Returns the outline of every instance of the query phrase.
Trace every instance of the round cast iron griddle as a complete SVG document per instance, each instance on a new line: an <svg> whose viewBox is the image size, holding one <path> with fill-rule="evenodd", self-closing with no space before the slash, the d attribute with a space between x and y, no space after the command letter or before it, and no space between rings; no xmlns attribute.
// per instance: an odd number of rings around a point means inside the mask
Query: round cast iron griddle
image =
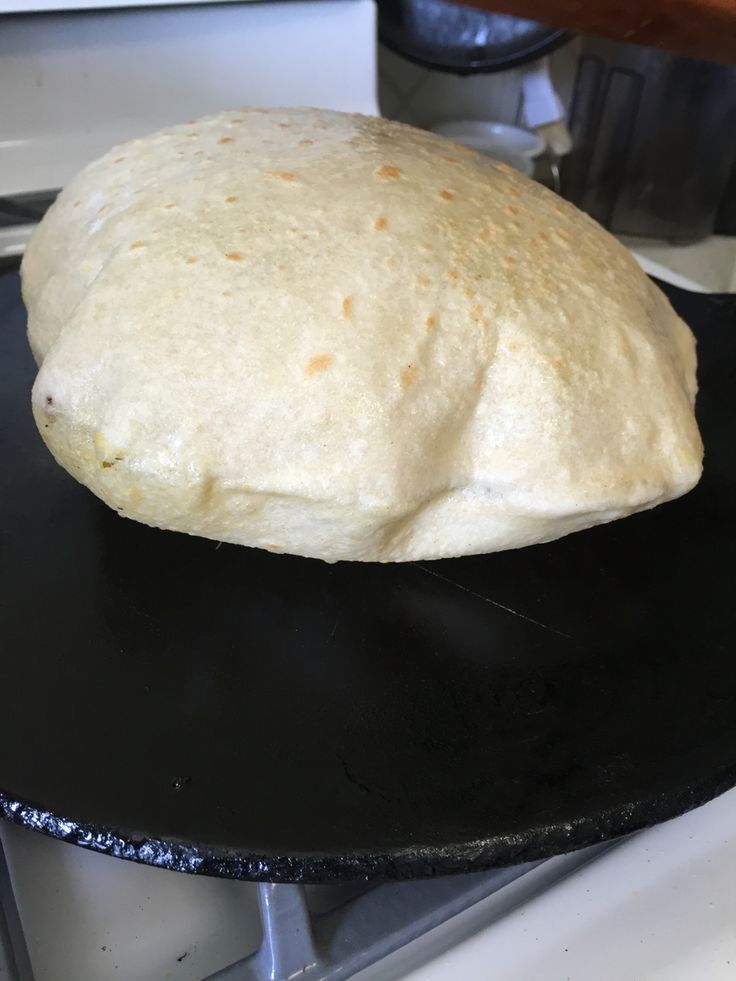
<svg viewBox="0 0 736 981"><path fill-rule="evenodd" d="M589 844L678 814L736 783L736 609L733 566L736 542L736 305L733 299L673 294L699 337L701 392L697 406L707 449L705 477L693 494L653 511L548 544L502 554L406 565L325 564L153 530L118 517L56 466L35 431L28 405L33 369L14 275L0 280L1 571L0 811L11 820L108 853L170 868L242 878L325 881L342 877L420 876L530 860Z"/></svg>
<svg viewBox="0 0 736 981"><path fill-rule="evenodd" d="M412 61L430 68L461 75L502 71L539 59L567 42L571 36L566 32L540 23L503 14L491 13L444 0L378 0L379 38L390 49Z"/></svg>

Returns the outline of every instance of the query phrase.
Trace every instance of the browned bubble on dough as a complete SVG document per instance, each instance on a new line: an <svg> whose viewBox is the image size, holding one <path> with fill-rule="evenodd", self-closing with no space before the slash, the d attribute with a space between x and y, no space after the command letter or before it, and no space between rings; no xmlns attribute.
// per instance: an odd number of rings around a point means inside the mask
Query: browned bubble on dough
<svg viewBox="0 0 736 981"><path fill-rule="evenodd" d="M521 197L521 192L514 186L510 184L505 185L503 190L506 195L513 198L517 199Z"/></svg>
<svg viewBox="0 0 736 981"><path fill-rule="evenodd" d="M204 508L210 503L213 493L216 481L215 475L208 471L204 476L200 485L199 504L200 508Z"/></svg>
<svg viewBox="0 0 736 981"><path fill-rule="evenodd" d="M507 342L506 346L509 351L513 352L518 350L519 346L518 341L512 339Z"/></svg>
<svg viewBox="0 0 736 981"><path fill-rule="evenodd" d="M176 202L170 202L163 205L164 210L165 209L170 209L174 207L176 207Z"/></svg>
<svg viewBox="0 0 736 981"><path fill-rule="evenodd" d="M271 551L278 552L283 551L283 546L275 543L266 543L264 547Z"/></svg>
<svg viewBox="0 0 736 981"><path fill-rule="evenodd" d="M310 358L304 369L304 373L308 376L319 374L327 370L330 366L333 360L331 355L327 354L319 354Z"/></svg>
<svg viewBox="0 0 736 981"><path fill-rule="evenodd" d="M373 220L373 226L376 231L380 231L386 228L386 219L383 217L378 217Z"/></svg>
<svg viewBox="0 0 736 981"><path fill-rule="evenodd" d="M229 136L223 136L216 141L218 145L226 144L234 142L234 138Z"/></svg>
<svg viewBox="0 0 736 981"><path fill-rule="evenodd" d="M141 248L145 246L145 242L141 240L136 240L129 245L129 250L133 250Z"/></svg>
<svg viewBox="0 0 736 981"><path fill-rule="evenodd" d="M303 138L298 141L298 145L303 146L309 146L313 145L313 140L307 138Z"/></svg>
<svg viewBox="0 0 736 981"><path fill-rule="evenodd" d="M444 189L439 192L439 196L442 200L449 201L447 202L454 200L455 194L448 190Z"/></svg>
<svg viewBox="0 0 736 981"><path fill-rule="evenodd" d="M229 260L234 261L241 261L243 258L242 254L236 251L227 252L225 257Z"/></svg>
<svg viewBox="0 0 736 981"><path fill-rule="evenodd" d="M191 264L196 263L197 259L191 256L186 258L184 260L186 264Z"/></svg>
<svg viewBox="0 0 736 981"><path fill-rule="evenodd" d="M343 318L347 319L351 316L352 306L352 298L349 296L345 296L342 301L341 308Z"/></svg>
<svg viewBox="0 0 736 981"><path fill-rule="evenodd" d="M415 365L410 364L400 372L400 381L402 389L406 392L413 385L416 379L417 369Z"/></svg>
<svg viewBox="0 0 736 981"><path fill-rule="evenodd" d="M279 128L290 128L292 124L281 122L283 123L278 123Z"/></svg>
<svg viewBox="0 0 736 981"><path fill-rule="evenodd" d="M454 152L468 157L474 159L478 156L477 152L461 144L451 141L447 144L452 148Z"/></svg>
<svg viewBox="0 0 736 981"><path fill-rule="evenodd" d="M458 274L456 268L450 268L447 273L448 279L452 282L456 282L458 278Z"/></svg>
<svg viewBox="0 0 736 981"><path fill-rule="evenodd" d="M444 155L443 154L442 159L449 163L454 164L459 164L460 162L456 157Z"/></svg>
<svg viewBox="0 0 736 981"><path fill-rule="evenodd" d="M400 169L394 166L384 164L374 171L374 176L380 179L387 181L398 180L401 175Z"/></svg>
<svg viewBox="0 0 736 981"><path fill-rule="evenodd" d="M425 325L427 332L433 330L436 324L436 318L432 315L428 315L425 319Z"/></svg>
<svg viewBox="0 0 736 981"><path fill-rule="evenodd" d="M519 214L519 208L513 205L509 205L504 209L506 214L511 216L515 216Z"/></svg>
<svg viewBox="0 0 736 981"><path fill-rule="evenodd" d="M225 297L230 297L233 295L231 290L224 290L221 295Z"/></svg>
<svg viewBox="0 0 736 981"><path fill-rule="evenodd" d="M286 182L292 182L294 179L294 173L289 171L267 171L268 176L274 177L282 180Z"/></svg>
<svg viewBox="0 0 736 981"><path fill-rule="evenodd" d="M112 161L113 164L117 164L123 162L125 159L124 155L120 157L116 158Z"/></svg>
<svg viewBox="0 0 736 981"><path fill-rule="evenodd" d="M237 196L233 195L230 195L226 197L225 202L229 204L235 203L237 200Z"/></svg>

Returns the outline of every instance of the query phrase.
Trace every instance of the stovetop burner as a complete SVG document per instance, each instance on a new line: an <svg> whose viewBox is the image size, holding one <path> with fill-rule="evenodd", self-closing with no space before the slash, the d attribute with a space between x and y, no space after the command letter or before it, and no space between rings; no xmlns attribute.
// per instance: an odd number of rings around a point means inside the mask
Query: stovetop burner
<svg viewBox="0 0 736 981"><path fill-rule="evenodd" d="M314 981L343 981L521 878L540 865L556 866L551 881L558 881L614 846L611 842L591 847L551 862L533 862L503 869L423 880L375 884L359 883L307 886L291 884L259 883L258 892L263 941L254 953L202 981L286 981L297 976ZM33 981L34 976L5 856L0 841L0 977L9 981ZM543 887L551 884L548 876Z"/></svg>

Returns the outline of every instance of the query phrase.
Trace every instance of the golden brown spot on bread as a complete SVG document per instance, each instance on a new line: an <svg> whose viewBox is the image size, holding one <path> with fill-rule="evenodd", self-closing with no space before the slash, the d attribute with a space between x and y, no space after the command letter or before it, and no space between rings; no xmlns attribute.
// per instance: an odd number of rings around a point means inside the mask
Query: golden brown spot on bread
<svg viewBox="0 0 736 981"><path fill-rule="evenodd" d="M117 164L125 160L125 159L126 158L123 156L116 158L112 161L114 163L112 164Z"/></svg>
<svg viewBox="0 0 736 981"><path fill-rule="evenodd" d="M505 212L507 215L514 216L518 215L519 211L518 207L513 205L509 205L505 208Z"/></svg>
<svg viewBox="0 0 736 981"><path fill-rule="evenodd" d="M192 264L196 262L197 261L196 257L191 256L186 258L184 260L186 264Z"/></svg>
<svg viewBox="0 0 736 981"><path fill-rule="evenodd" d="M490 236L489 229L483 227L478 233L478 238L484 243L488 242Z"/></svg>
<svg viewBox="0 0 736 981"><path fill-rule="evenodd" d="M226 259L233 261L241 261L243 258L242 254L236 251L233 251L226 253Z"/></svg>
<svg viewBox="0 0 736 981"><path fill-rule="evenodd" d="M73 203L73 207L76 208L80 206L81 204L81 200L78 200Z"/></svg>
<svg viewBox="0 0 736 981"><path fill-rule="evenodd" d="M444 189L439 192L439 197L444 200L448 202L454 200L455 194L452 192Z"/></svg>
<svg viewBox="0 0 736 981"><path fill-rule="evenodd" d="M484 333L486 333L489 327L489 320L486 318L481 318L479 321L480 326Z"/></svg>
<svg viewBox="0 0 736 981"><path fill-rule="evenodd" d="M436 317L432 315L428 315L425 319L425 326L428 332L435 328L436 321Z"/></svg>
<svg viewBox="0 0 736 981"><path fill-rule="evenodd" d="M417 370L415 365L410 364L400 372L400 381L402 389L406 391L414 384L416 377Z"/></svg>
<svg viewBox="0 0 736 981"><path fill-rule="evenodd" d="M461 144L451 141L447 144L457 153L471 158L475 158L479 155L477 152Z"/></svg>
<svg viewBox="0 0 736 981"><path fill-rule="evenodd" d="M346 319L350 317L351 313L352 305L352 298L349 296L345 296L342 301L341 308L342 312L342 316Z"/></svg>
<svg viewBox="0 0 736 981"><path fill-rule="evenodd" d="M521 197L521 192L514 186L510 184L506 184L504 188L504 193L508 196L517 199Z"/></svg>
<svg viewBox="0 0 736 981"><path fill-rule="evenodd" d="M393 269L396 265L397 260L395 255L392 255L386 258L386 265L388 269Z"/></svg>
<svg viewBox="0 0 736 981"><path fill-rule="evenodd" d="M456 158L456 157L444 155L442 159L449 163L453 164L457 164L461 162Z"/></svg>
<svg viewBox="0 0 736 981"><path fill-rule="evenodd" d="M104 205L99 208L97 213L99 214L103 214L105 212L109 209L109 205Z"/></svg>
<svg viewBox="0 0 736 981"><path fill-rule="evenodd" d="M538 238L544 242L548 242L549 240L549 236L546 232L542 231L541 230L538 234Z"/></svg>
<svg viewBox="0 0 736 981"><path fill-rule="evenodd" d="M200 484L199 505L200 508L204 508L210 503L213 493L216 481L215 475L208 471L205 474Z"/></svg>
<svg viewBox="0 0 736 981"><path fill-rule="evenodd" d="M289 171L267 171L268 175L282 180L286 182L290 182L294 180L294 173Z"/></svg>
<svg viewBox="0 0 736 981"><path fill-rule="evenodd" d="M518 341L512 339L507 342L506 346L509 351L514 351L518 350L519 346Z"/></svg>
<svg viewBox="0 0 736 981"><path fill-rule="evenodd" d="M319 354L310 358L304 369L304 373L308 376L312 376L323 372L328 369L332 362L332 356L328 354Z"/></svg>
<svg viewBox="0 0 736 981"><path fill-rule="evenodd" d="M298 145L303 146L308 146L313 145L313 140L306 138L298 140Z"/></svg>
<svg viewBox="0 0 736 981"><path fill-rule="evenodd" d="M101 468L105 469L112 468L114 465L114 461L110 461L105 460L101 461Z"/></svg>
<svg viewBox="0 0 736 981"><path fill-rule="evenodd" d="M145 246L145 242L141 240L137 240L129 245L129 250L134 250Z"/></svg>
<svg viewBox="0 0 736 981"><path fill-rule="evenodd" d="M163 205L164 209L169 209L175 207L177 203L173 202L170 202Z"/></svg>
<svg viewBox="0 0 736 981"><path fill-rule="evenodd" d="M455 282L458 278L458 274L456 269L450 268L447 274L448 278L451 282Z"/></svg>
<svg viewBox="0 0 736 981"><path fill-rule="evenodd" d="M373 226L376 231L384 230L386 226L386 219L383 217L376 217L373 222Z"/></svg>
<svg viewBox="0 0 736 981"><path fill-rule="evenodd" d="M504 266L508 268L512 267L516 262L515 256L510 255L506 255L502 257L501 261Z"/></svg>
<svg viewBox="0 0 736 981"><path fill-rule="evenodd" d="M284 122L280 123L277 125L281 128L290 128L292 124L288 123L282 123Z"/></svg>
<svg viewBox="0 0 736 981"><path fill-rule="evenodd" d="M217 140L217 144L219 145L231 143L234 141L234 138L229 136L224 136Z"/></svg>
<svg viewBox="0 0 736 981"><path fill-rule="evenodd" d="M231 290L224 290L221 295L225 297L229 297L233 295Z"/></svg>
<svg viewBox="0 0 736 981"><path fill-rule="evenodd" d="M226 203L227 203L231 204L236 202L238 197L234 195L230 195L225 199Z"/></svg>
<svg viewBox="0 0 736 981"><path fill-rule="evenodd" d="M422 274L417 274L415 278L415 282L420 288L424 289L428 288L431 284L430 280Z"/></svg>
<svg viewBox="0 0 736 981"><path fill-rule="evenodd" d="M47 425L51 425L55 422L58 411L54 406L53 396L47 395L45 400L44 415L47 421Z"/></svg>
<svg viewBox="0 0 736 981"><path fill-rule="evenodd" d="M137 506L142 500L142 494L140 490L136 487L131 487L128 492L127 495L129 505L133 507Z"/></svg>
<svg viewBox="0 0 736 981"><path fill-rule="evenodd" d="M423 252L427 252L432 250L432 246L427 243L421 242L418 247L419 251Z"/></svg>
<svg viewBox="0 0 736 981"><path fill-rule="evenodd" d="M283 546L275 543L266 543L265 548L269 550L278 552L283 550Z"/></svg>
<svg viewBox="0 0 736 981"><path fill-rule="evenodd" d="M383 165L374 171L374 175L380 179L388 181L391 180L398 180L401 175L401 171L397 167L389 165Z"/></svg>

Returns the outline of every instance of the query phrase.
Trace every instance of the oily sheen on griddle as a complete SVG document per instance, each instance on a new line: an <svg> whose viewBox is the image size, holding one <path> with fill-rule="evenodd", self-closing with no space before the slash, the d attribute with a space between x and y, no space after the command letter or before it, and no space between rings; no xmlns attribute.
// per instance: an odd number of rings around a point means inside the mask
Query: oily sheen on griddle
<svg viewBox="0 0 736 981"><path fill-rule="evenodd" d="M693 335L623 247L586 215L511 169L426 132L377 118L311 109L242 109L183 124L119 146L81 172L60 195L32 238L21 267L31 346L40 367L33 391L33 411L42 436L59 463L120 514L160 528L328 560L404 561L489 552L548 540L659 504L692 489L701 474L702 446L693 413L696 366Z"/></svg>

